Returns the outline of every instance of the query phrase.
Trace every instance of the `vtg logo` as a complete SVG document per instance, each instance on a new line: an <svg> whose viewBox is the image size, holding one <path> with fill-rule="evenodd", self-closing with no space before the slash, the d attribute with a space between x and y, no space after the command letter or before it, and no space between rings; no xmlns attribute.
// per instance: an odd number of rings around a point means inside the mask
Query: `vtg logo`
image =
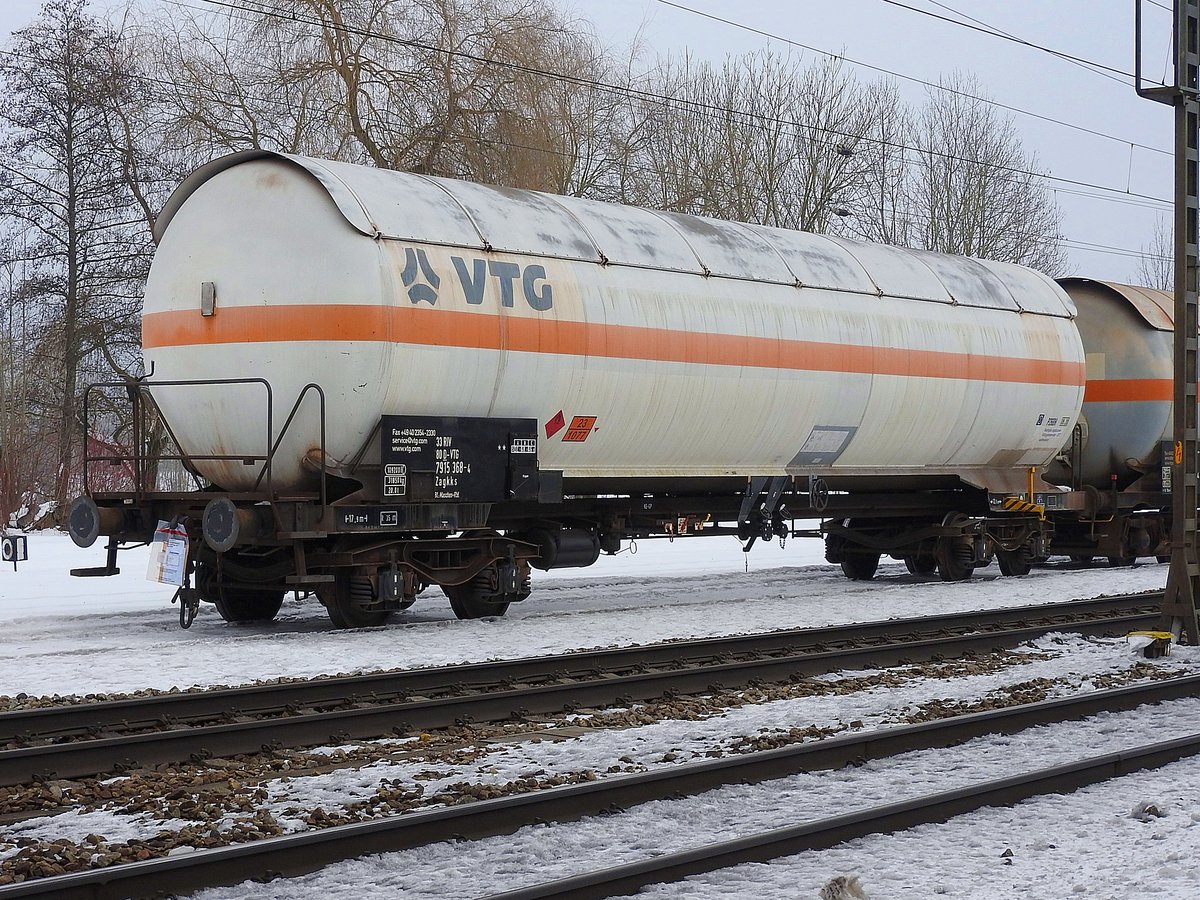
<svg viewBox="0 0 1200 900"><path fill-rule="evenodd" d="M408 289L408 296L413 304L424 301L432 305L437 304L437 291L440 286L440 278L432 268L423 249L405 248L405 266L401 273L402 284Z"/></svg>
<svg viewBox="0 0 1200 900"><path fill-rule="evenodd" d="M516 263L472 257L468 260L458 256L452 256L451 261L466 300L470 305L479 305L483 303L488 277L494 279L499 288L501 306L514 307L516 284L520 283L522 295L531 308L537 311L547 311L553 306L553 292L544 267L538 264L522 266ZM412 303L426 302L436 306L441 279L433 268L424 250L420 248L405 248L405 265L401 273L401 280Z"/></svg>

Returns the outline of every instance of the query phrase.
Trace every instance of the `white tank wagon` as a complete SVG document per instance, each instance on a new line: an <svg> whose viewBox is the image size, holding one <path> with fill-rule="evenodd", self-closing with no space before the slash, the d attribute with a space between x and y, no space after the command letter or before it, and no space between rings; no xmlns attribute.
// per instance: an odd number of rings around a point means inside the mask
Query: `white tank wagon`
<svg viewBox="0 0 1200 900"><path fill-rule="evenodd" d="M1167 291L1079 277L1060 281L1078 308L1076 323L1086 350L1087 377L1083 408L1064 450L1048 468L1048 480L1072 488L1073 515L1058 516L1054 548L1081 560L1100 555L1115 563L1131 563L1139 556L1166 556L1170 527L1166 508L1169 502L1172 455L1173 341L1173 297Z"/></svg>
<svg viewBox="0 0 1200 900"><path fill-rule="evenodd" d="M737 531L744 539L787 533L790 516L829 517L830 553L859 577L869 577L882 551L928 566L944 544L943 577L961 578L996 549L1018 570L1043 536L1038 526L988 523L988 497L1037 489L1036 472L1057 454L1081 408L1085 367L1072 301L1051 279L1023 267L258 151L222 158L198 170L174 194L158 221L160 241L146 291L143 337L148 389L190 463L212 487L193 504L210 501L195 542L201 587L231 616L269 571L273 586L313 584L343 624L378 618L344 612L401 607L424 582L442 583L460 615L496 611L527 593L527 566L583 565L632 536ZM79 505L78 539L129 533L188 501L155 499L156 507L93 498ZM276 546L270 565L249 562Z"/></svg>

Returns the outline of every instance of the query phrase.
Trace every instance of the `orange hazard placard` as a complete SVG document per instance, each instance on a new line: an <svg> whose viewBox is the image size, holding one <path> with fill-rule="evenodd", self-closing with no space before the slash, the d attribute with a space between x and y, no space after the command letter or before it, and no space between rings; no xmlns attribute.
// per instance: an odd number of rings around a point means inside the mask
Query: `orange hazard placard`
<svg viewBox="0 0 1200 900"><path fill-rule="evenodd" d="M585 441L592 431L596 421L596 417L592 416L574 416L562 440L565 442L581 442Z"/></svg>

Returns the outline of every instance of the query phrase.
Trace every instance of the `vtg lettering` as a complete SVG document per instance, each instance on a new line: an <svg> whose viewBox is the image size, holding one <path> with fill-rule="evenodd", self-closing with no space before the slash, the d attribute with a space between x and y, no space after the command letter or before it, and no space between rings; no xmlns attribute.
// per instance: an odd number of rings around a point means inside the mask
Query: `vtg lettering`
<svg viewBox="0 0 1200 900"><path fill-rule="evenodd" d="M478 258L466 259L452 255L451 260L468 304L479 305L483 303L488 277L494 279L499 291L501 306L513 308L518 284L524 299L533 310L546 311L553 306L553 293L544 266L537 264L522 266L516 263Z"/></svg>

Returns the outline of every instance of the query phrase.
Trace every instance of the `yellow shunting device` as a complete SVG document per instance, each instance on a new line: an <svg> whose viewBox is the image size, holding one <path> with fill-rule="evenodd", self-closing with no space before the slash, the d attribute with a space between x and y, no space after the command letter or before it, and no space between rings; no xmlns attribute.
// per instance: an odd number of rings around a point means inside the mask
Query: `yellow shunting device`
<svg viewBox="0 0 1200 900"><path fill-rule="evenodd" d="M1009 512L1025 512L1036 513L1041 521L1045 521L1045 505L1035 503L1036 477L1037 467L1030 467L1027 472L1028 486L1027 500L1020 496L1008 496L1001 503L1002 508Z"/></svg>
<svg viewBox="0 0 1200 900"><path fill-rule="evenodd" d="M1149 637L1151 641L1142 648L1143 655L1147 658L1156 658L1170 655L1173 636L1171 632L1143 630L1129 632L1126 636L1128 640L1135 637Z"/></svg>

